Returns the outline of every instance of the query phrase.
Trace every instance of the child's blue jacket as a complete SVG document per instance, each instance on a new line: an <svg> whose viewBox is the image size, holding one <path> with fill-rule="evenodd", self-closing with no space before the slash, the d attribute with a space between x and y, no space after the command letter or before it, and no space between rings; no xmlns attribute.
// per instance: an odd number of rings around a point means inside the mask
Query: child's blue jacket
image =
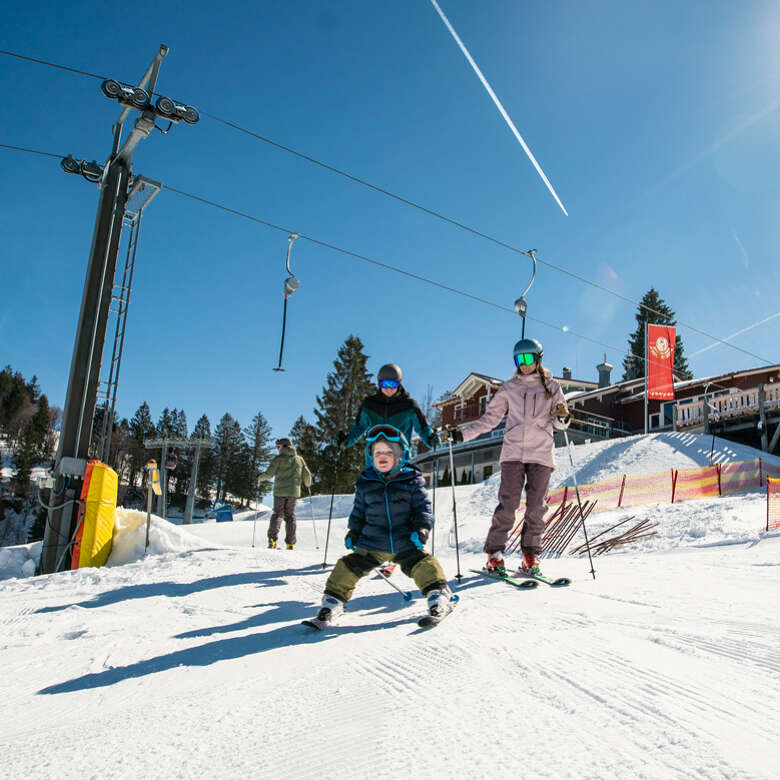
<svg viewBox="0 0 780 780"><path fill-rule="evenodd" d="M397 554L415 548L410 537L413 532L422 528L432 529L434 524L430 501L422 475L416 467L406 465L386 479L373 468L369 468L360 475L356 483L354 505L348 521L349 529L361 532L354 546L370 550Z"/></svg>

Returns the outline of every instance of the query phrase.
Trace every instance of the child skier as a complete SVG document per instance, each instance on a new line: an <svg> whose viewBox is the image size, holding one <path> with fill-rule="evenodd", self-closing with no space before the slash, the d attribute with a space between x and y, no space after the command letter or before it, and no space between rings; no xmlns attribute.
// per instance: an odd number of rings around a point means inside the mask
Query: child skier
<svg viewBox="0 0 780 780"><path fill-rule="evenodd" d="M385 364L379 370L377 376L378 392L365 398L361 404L356 420L347 433L340 431L335 439L338 445L353 446L365 432L374 426L381 424L389 425L399 429L410 445L415 431L419 434L426 446L433 447L440 443L438 435L429 425L418 403L410 397L401 383L403 378L401 368L395 364ZM371 467L371 460L367 458L366 466Z"/></svg>
<svg viewBox="0 0 780 780"><path fill-rule="evenodd" d="M344 605L351 597L356 583L382 563L392 561L398 563L405 574L413 579L427 600L430 616L445 617L452 610L451 595L443 570L437 559L423 550L434 523L429 500L420 471L406 462L408 458L408 444L402 433L393 426L381 425L372 428L367 435L366 454L373 466L365 470L357 479L354 504L349 520L345 545L351 552L337 562L326 583L324 595L317 618L321 622L330 623L343 612Z"/></svg>
<svg viewBox="0 0 780 780"><path fill-rule="evenodd" d="M521 339L514 346L515 375L504 383L490 402L481 418L459 430L454 428L449 431L453 441L469 441L493 429L507 415L500 461L501 471L499 499L483 549L489 556L485 569L506 575L503 555L508 535L515 522L515 513L519 505L524 485L526 492L526 508L521 538L522 561L520 573L540 574L539 560L546 508L544 500L554 466L553 450L554 446L553 429L563 430L569 427L570 417L560 385L542 364L543 347L536 339Z"/></svg>

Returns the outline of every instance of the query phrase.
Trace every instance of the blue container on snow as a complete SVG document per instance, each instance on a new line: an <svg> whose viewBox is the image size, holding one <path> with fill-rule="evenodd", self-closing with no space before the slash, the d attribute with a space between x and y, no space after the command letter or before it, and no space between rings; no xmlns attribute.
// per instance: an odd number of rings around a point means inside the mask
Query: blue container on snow
<svg viewBox="0 0 780 780"><path fill-rule="evenodd" d="M227 503L219 505L215 508L216 522L228 522L233 521L233 514L232 505Z"/></svg>

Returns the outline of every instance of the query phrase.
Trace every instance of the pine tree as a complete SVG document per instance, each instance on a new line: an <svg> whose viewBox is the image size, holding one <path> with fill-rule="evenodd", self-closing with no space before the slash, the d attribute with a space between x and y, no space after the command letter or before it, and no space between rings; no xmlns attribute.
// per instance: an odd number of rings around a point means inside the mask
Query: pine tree
<svg viewBox="0 0 780 780"><path fill-rule="evenodd" d="M257 491L256 484L259 473L265 469L273 454L271 429L266 419L261 412L258 412L244 431L248 446L248 453L249 483L250 495L255 495ZM261 486L260 491L269 487L267 482Z"/></svg>
<svg viewBox="0 0 780 780"><path fill-rule="evenodd" d="M201 449L196 488L196 495L211 504L211 490L215 472L215 454L213 449ZM192 438L199 439L211 439L210 421L204 413L198 420L193 431Z"/></svg>
<svg viewBox="0 0 780 780"><path fill-rule="evenodd" d="M289 436L295 447L297 452L305 461L313 477L311 489L313 494L330 492L333 485L329 479L321 480L319 464L319 454L317 442L317 429L307 422L301 415L295 422L291 428Z"/></svg>
<svg viewBox="0 0 780 780"><path fill-rule="evenodd" d="M30 424L33 428L36 451L36 460L41 461L50 460L52 456L51 417L51 413L46 395L41 394L38 400L37 409L31 420Z"/></svg>
<svg viewBox="0 0 780 780"><path fill-rule="evenodd" d="M19 437L13 453L12 460L15 470L14 480L16 487L15 493L20 496L24 496L28 494L31 471L36 461L36 436L32 425L28 424L24 429Z"/></svg>
<svg viewBox="0 0 780 780"><path fill-rule="evenodd" d="M220 500L224 500L228 492L233 492L240 485L240 481L234 472L239 464L241 456L241 444L245 444L239 423L227 412L221 419L215 431L214 437L215 443L215 463L216 497Z"/></svg>
<svg viewBox="0 0 780 780"><path fill-rule="evenodd" d="M144 439L155 437L156 433L148 403L144 401L132 417L129 424L129 431L131 439L129 443L130 466L129 483L132 486L136 484L136 476L140 474L142 478L142 486L145 478L144 465L147 460L148 453L144 446Z"/></svg>
<svg viewBox="0 0 780 780"><path fill-rule="evenodd" d="M350 335L339 349L333 364L334 370L328 374L321 396L316 397L318 408L314 410L318 425L317 440L321 455L318 465L325 483L332 480L331 489L339 493L352 492L356 478L364 466L365 456L362 446L339 449L331 445L339 431L346 431L355 421L363 399L377 390L371 375L366 368L368 357L363 351L363 345L358 336Z"/></svg>
<svg viewBox="0 0 780 780"><path fill-rule="evenodd" d="M672 326L676 325L675 312L667 306L656 290L652 287L641 299L635 318L637 322L637 328L629 338L629 353L623 361L624 369L623 381L645 377L645 323ZM686 361L681 338L678 333L675 340L674 373L685 380L693 378Z"/></svg>
<svg viewBox="0 0 780 780"><path fill-rule="evenodd" d="M174 416L166 406L161 414L156 427L157 435L162 438L170 438L176 435L174 429ZM175 408L173 411L176 412Z"/></svg>

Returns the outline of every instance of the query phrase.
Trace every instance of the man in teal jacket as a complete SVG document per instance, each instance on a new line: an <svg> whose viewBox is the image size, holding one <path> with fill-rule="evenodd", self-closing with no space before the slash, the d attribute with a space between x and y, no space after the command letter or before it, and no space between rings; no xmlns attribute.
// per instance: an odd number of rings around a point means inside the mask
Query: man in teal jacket
<svg viewBox="0 0 780 780"><path fill-rule="evenodd" d="M385 424L391 425L401 431L408 442L412 441L415 430L427 447L437 446L440 442L437 434L428 423L418 403L409 396L402 384L402 372L399 366L392 364L386 364L381 367L377 375L379 392L365 398L362 403L355 422L347 433L339 432L336 440L339 445L351 446L358 442L368 430L376 425ZM367 466L371 465L367 460Z"/></svg>

